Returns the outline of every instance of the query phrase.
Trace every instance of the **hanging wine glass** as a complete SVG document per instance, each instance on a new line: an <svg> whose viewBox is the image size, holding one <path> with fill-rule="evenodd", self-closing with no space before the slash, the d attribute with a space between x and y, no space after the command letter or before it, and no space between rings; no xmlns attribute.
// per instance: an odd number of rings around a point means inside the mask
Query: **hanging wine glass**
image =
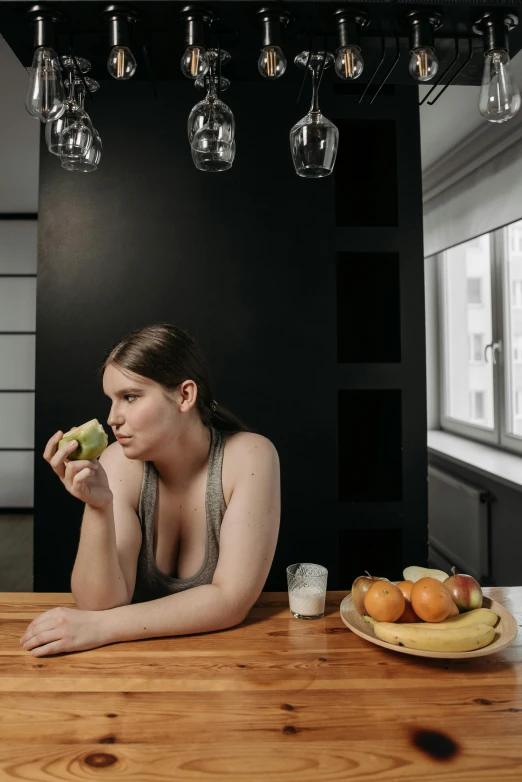
<svg viewBox="0 0 522 782"><path fill-rule="evenodd" d="M65 155L61 156L61 165L65 170L83 172L92 172L96 170L101 159L102 149L102 144L101 139L95 128L93 141L89 150L85 156L80 158L72 158Z"/></svg>
<svg viewBox="0 0 522 782"><path fill-rule="evenodd" d="M312 75L312 101L308 114L293 127L290 132L290 144L292 157L296 173L300 176L308 178L318 178L330 175L334 168L338 145L339 133L337 127L322 115L318 102L318 92L322 71L334 62L333 54L326 52L315 52L311 53L304 51L295 58L294 63L302 68L308 67Z"/></svg>
<svg viewBox="0 0 522 782"><path fill-rule="evenodd" d="M60 156L70 158L81 158L85 156L91 147L94 137L94 129L89 116L84 109L85 89L82 78L76 78L75 82L77 90L77 97L79 108L73 122L63 129L60 135L58 144L61 148ZM99 88L99 83L92 79L86 77L85 81L90 92L96 92Z"/></svg>
<svg viewBox="0 0 522 782"><path fill-rule="evenodd" d="M217 86L222 90L229 86L228 80L220 78L218 66L229 60L230 56L227 52L220 50L208 49L210 65L208 74L202 79L196 80L196 87L204 87L208 90L205 99L194 106L189 116L187 127L187 131L194 163L199 170L216 172L225 170L231 167L235 154L234 140L235 136L235 121L232 111L219 97Z"/></svg>
<svg viewBox="0 0 522 782"><path fill-rule="evenodd" d="M234 140L230 146L224 146L218 150L209 150L199 151L191 147L192 158L196 168L203 171L210 172L218 172L226 170L232 167L236 152L236 141Z"/></svg>
<svg viewBox="0 0 522 782"><path fill-rule="evenodd" d="M195 86L201 89L208 89L204 84L209 84L207 95L205 98L194 106L190 113L187 124L187 131L189 142L192 143L195 133L201 129L209 120L212 103L209 98L210 92L210 76L197 80ZM222 77L220 82L221 86L221 92L225 90L229 87L230 83L228 79ZM228 116L225 111L224 113L228 122L232 121L235 130L235 124L232 112ZM223 102L218 99L216 94L216 99L213 104L218 108L216 104L218 100L221 105L220 112L224 106L230 111ZM216 86L217 80L217 76L213 79L215 83L212 88L215 94L217 92Z"/></svg>
<svg viewBox="0 0 522 782"><path fill-rule="evenodd" d="M78 72L78 68L84 73L88 72L91 66L90 62L84 58L67 56L62 59L63 67L68 73L68 78L65 82L66 93L67 97L64 101L65 111L60 118L54 121L45 123L45 138L50 153L59 156L61 155L63 151L60 136L63 131L83 115L87 116L85 112L81 110L79 105L76 100L76 80Z"/></svg>

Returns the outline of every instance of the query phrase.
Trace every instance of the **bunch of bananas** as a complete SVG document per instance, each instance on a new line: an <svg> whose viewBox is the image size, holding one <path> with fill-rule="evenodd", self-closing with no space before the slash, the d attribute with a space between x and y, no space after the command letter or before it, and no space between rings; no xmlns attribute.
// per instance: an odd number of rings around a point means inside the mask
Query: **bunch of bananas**
<svg viewBox="0 0 522 782"><path fill-rule="evenodd" d="M482 648L490 644L495 638L495 626L499 617L494 611L486 608L478 608L437 623L406 623L400 624L388 622L379 622L368 616L364 616L364 620L372 625L376 636L381 640L394 645L401 645L408 648L427 651L444 652L465 652Z"/></svg>

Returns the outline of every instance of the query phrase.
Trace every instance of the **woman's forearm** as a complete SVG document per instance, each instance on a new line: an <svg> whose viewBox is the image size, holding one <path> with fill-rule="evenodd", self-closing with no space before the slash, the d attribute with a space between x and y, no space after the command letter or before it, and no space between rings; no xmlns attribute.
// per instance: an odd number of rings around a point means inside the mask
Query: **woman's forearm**
<svg viewBox="0 0 522 782"><path fill-rule="evenodd" d="M71 590L80 610L103 610L128 604L130 600L124 576L121 570L118 558L112 503L103 509L94 508L86 505L83 518L77 555L71 578Z"/></svg>
<svg viewBox="0 0 522 782"><path fill-rule="evenodd" d="M226 596L220 586L210 584L206 584L150 601L118 607L104 613L104 621L110 643L166 636L173 636L216 631L228 628L241 623L245 619L245 615L239 615L237 609Z"/></svg>

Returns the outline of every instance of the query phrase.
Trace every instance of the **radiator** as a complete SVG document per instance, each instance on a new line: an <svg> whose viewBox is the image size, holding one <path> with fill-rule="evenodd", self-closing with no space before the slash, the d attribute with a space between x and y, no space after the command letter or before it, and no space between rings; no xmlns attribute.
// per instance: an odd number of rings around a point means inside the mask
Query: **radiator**
<svg viewBox="0 0 522 782"><path fill-rule="evenodd" d="M454 565L458 572L467 573L482 583L490 578L489 565L489 505L492 498L488 491L464 481L433 466L428 466L428 514L430 558L436 566L446 565L443 570ZM437 555L441 555L447 561L441 563Z"/></svg>

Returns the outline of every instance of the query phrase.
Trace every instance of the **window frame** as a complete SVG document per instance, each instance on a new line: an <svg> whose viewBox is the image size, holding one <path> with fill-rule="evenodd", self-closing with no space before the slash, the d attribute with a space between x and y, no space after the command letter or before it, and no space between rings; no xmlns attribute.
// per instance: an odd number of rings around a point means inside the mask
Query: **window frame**
<svg viewBox="0 0 522 782"><path fill-rule="evenodd" d="M439 383L440 421L441 429L457 435L492 445L499 445L499 429L498 412L495 400L498 394L496 374L493 370L493 395L494 399L493 412L493 429L474 424L464 422L449 416L446 410L446 393L445 360L449 336L445 316L445 279L444 275L445 251L436 254L438 299L439 339ZM494 336L496 332L495 313L494 264L494 248L491 233L490 236L490 263L492 314L492 341L495 342ZM470 306L485 306L483 305L468 305Z"/></svg>
<svg viewBox="0 0 522 782"><path fill-rule="evenodd" d="M508 417L515 421L515 409L510 410L511 400L507 392L510 386L510 368L508 359L510 347L509 303L511 299L511 292L509 288L509 276L506 272L509 257L508 224L489 233L490 245L491 301L492 344L498 343L501 347L495 352L493 368L493 429L488 429L477 424L467 423L450 417L446 411L446 365L447 345L449 337L445 314L445 293L444 262L445 251L436 254L438 310L439 326L439 377L440 425L443 430L517 454L522 454L522 436L517 436L508 431ZM488 351L488 363L493 361L493 349Z"/></svg>

